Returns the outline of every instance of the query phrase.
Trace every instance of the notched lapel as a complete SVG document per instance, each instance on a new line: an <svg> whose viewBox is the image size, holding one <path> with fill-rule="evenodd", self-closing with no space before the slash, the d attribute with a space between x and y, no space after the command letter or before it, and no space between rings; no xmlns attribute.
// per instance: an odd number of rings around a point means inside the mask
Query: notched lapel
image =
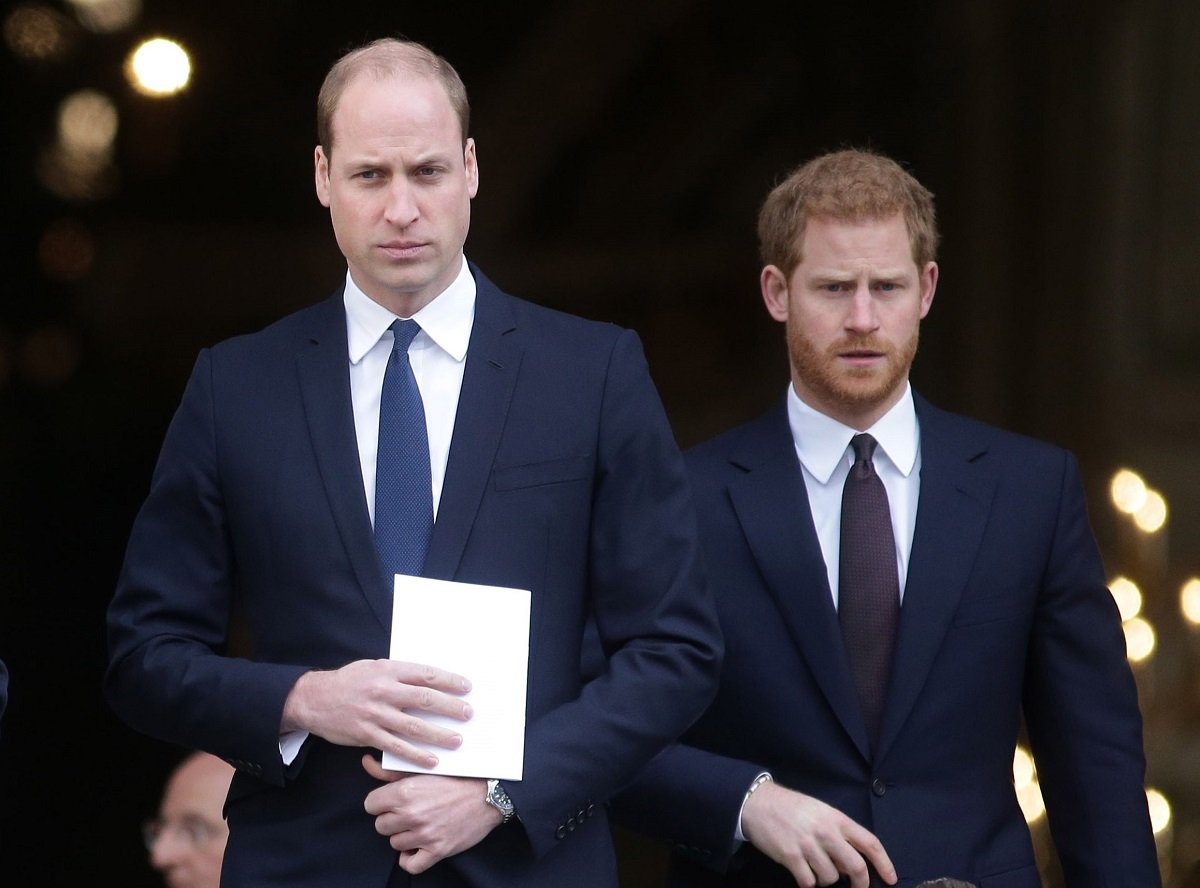
<svg viewBox="0 0 1200 888"><path fill-rule="evenodd" d="M728 486L731 501L752 552L789 631L837 717L864 757L869 756L869 745L829 587L828 573L817 537L802 473L787 426L786 407L770 413L757 425L730 460L747 472Z"/></svg>
<svg viewBox="0 0 1200 888"><path fill-rule="evenodd" d="M958 607L985 531L996 482L984 445L954 436L946 418L918 401L922 443L920 493L890 689L880 735L880 757L886 753L915 704Z"/></svg>
<svg viewBox="0 0 1200 888"><path fill-rule="evenodd" d="M379 562L364 491L355 432L348 371L349 364L344 304L340 292L318 308L308 337L298 348L296 362L305 416L322 483L338 530L363 593L381 624L390 631L392 591L385 581Z"/></svg>
<svg viewBox="0 0 1200 888"><path fill-rule="evenodd" d="M424 576L448 580L454 578L491 473L521 362L522 350L517 340L515 319L508 301L478 270L471 267L477 281L476 312L472 329L443 488L424 570Z"/></svg>

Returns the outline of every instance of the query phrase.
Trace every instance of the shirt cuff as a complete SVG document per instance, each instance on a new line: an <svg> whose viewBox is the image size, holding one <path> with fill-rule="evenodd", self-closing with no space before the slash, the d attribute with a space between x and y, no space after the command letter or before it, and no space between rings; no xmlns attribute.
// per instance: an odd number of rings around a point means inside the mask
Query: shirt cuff
<svg viewBox="0 0 1200 888"><path fill-rule="evenodd" d="M768 772L763 771L758 775L747 790L740 808L735 833L735 839L738 843L742 843L746 841L742 828L742 815L746 803L750 798L753 793L765 783L773 780L772 775Z"/></svg>
<svg viewBox="0 0 1200 888"><path fill-rule="evenodd" d="M309 736L309 732L301 730L282 734L279 739L279 749L282 761L285 766L290 766L296 758L303 744Z"/></svg>

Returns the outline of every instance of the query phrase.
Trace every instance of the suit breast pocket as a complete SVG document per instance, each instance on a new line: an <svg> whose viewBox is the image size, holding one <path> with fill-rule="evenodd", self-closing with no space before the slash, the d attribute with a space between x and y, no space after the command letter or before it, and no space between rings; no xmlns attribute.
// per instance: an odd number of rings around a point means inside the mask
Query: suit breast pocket
<svg viewBox="0 0 1200 888"><path fill-rule="evenodd" d="M496 466L493 472L493 483L496 491L508 491L566 483L589 479L592 472L591 459L582 455L577 457L566 457L514 465Z"/></svg>

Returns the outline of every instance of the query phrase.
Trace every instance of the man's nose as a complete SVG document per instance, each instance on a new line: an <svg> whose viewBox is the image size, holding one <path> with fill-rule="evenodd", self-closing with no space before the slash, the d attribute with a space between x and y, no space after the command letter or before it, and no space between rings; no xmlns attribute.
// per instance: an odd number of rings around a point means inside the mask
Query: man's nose
<svg viewBox="0 0 1200 888"><path fill-rule="evenodd" d="M861 333L869 333L878 328L878 320L875 303L869 290L866 286L860 286L852 295L846 322L846 328Z"/></svg>
<svg viewBox="0 0 1200 888"><path fill-rule="evenodd" d="M402 178L398 177L390 184L385 212L385 216L388 222L401 227L405 227L417 219L419 212L411 184Z"/></svg>

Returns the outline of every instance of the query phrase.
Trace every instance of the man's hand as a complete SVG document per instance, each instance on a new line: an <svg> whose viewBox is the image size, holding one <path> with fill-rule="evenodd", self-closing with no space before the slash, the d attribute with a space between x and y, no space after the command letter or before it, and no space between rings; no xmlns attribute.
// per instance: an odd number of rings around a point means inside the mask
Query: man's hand
<svg viewBox="0 0 1200 888"><path fill-rule="evenodd" d="M843 873L849 877L851 888L869 888L868 861L886 884L896 884L895 870L882 845L875 836L838 810L816 799L773 783L765 783L749 797L742 812L742 831L746 838L763 853L789 870L798 885L804 888L834 885Z"/></svg>
<svg viewBox="0 0 1200 888"><path fill-rule="evenodd" d="M388 837L392 848L399 852L399 866L412 875L422 873L441 860L473 847L502 822L501 813L485 801L487 780L385 771L371 755L364 755L363 766L372 777L388 782L367 795L364 805L366 812L374 816L377 833Z"/></svg>
<svg viewBox="0 0 1200 888"><path fill-rule="evenodd" d="M461 676L428 666L389 660L360 660L333 671L311 671L300 676L285 702L280 733L303 730L336 744L381 749L424 768L436 765L437 756L410 741L417 741L451 749L460 747L462 736L448 727L436 725L408 713L409 709L442 715L465 721L472 716L471 706L457 696L468 692L471 684Z"/></svg>

